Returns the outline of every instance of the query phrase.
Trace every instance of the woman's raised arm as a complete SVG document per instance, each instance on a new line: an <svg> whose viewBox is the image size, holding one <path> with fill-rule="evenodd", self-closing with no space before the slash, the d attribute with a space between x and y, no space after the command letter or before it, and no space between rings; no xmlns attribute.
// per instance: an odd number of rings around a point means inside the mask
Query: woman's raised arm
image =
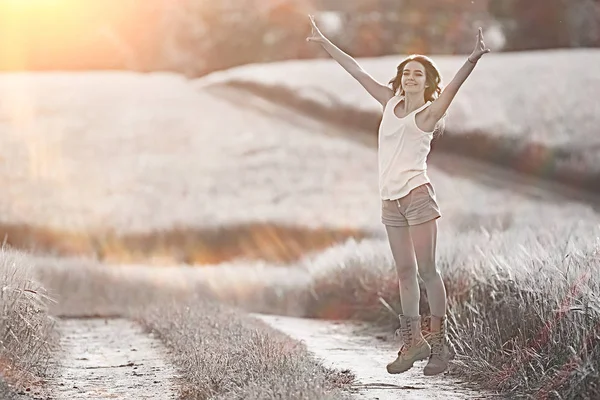
<svg viewBox="0 0 600 400"><path fill-rule="evenodd" d="M482 28L479 28L478 34L476 36L476 43L473 51L451 81L445 88L440 95L429 107L429 118L436 122L445 114L455 96L462 85L471 73L479 60L483 55L489 53L490 49L486 47L483 41L483 37Z"/></svg>
<svg viewBox="0 0 600 400"><path fill-rule="evenodd" d="M316 25L313 16L309 16L312 26L312 34L306 40L310 42L318 42L330 55L337 62L353 77L364 87L371 96L384 106L394 94L391 88L382 84L377 81L362 68L352 57L341 50L322 34Z"/></svg>

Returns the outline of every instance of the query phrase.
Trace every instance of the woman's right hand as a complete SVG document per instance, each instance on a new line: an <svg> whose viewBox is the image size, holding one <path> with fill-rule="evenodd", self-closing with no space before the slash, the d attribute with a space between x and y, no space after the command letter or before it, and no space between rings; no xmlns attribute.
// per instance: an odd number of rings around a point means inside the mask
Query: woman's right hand
<svg viewBox="0 0 600 400"><path fill-rule="evenodd" d="M320 31L316 25L313 15L309 15L310 23L311 21L312 31L311 36L307 37L306 40L308 42L312 42L323 43L326 39L325 37Z"/></svg>

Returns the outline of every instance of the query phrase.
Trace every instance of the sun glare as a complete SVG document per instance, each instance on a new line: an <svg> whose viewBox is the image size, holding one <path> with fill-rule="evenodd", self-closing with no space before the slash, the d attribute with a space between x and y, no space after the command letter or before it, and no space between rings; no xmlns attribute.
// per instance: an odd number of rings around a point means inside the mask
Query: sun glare
<svg viewBox="0 0 600 400"><path fill-rule="evenodd" d="M56 65L78 67L84 60L89 61L106 56L106 51L114 51L100 33L104 27L126 18L135 24L133 2L78 0L0 0L0 70L29 69L46 69ZM133 28L144 28L140 25Z"/></svg>
<svg viewBox="0 0 600 400"><path fill-rule="evenodd" d="M62 64L78 68L84 62L105 58L115 45L108 44L99 33L106 24L132 17L131 8L120 1L64 0L0 0L0 71L52 69L53 66ZM6 111L11 128L8 134L22 141L29 163L29 174L32 179L52 179L58 182L64 178L60 162L61 158L61 147L39 138L35 133L41 128L38 124L37 115L38 93L33 80L23 77L12 80L5 78L0 96L0 107Z"/></svg>
<svg viewBox="0 0 600 400"><path fill-rule="evenodd" d="M10 13L18 13L27 12L30 17L32 13L36 14L43 13L55 13L62 12L68 9L83 5L86 3L85 1L77 2L70 0L4 0L0 2L0 7L2 7L3 11Z"/></svg>

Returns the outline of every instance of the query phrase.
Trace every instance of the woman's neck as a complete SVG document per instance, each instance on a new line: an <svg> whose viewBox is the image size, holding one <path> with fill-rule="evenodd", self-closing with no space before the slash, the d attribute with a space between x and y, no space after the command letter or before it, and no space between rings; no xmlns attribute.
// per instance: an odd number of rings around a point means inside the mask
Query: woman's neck
<svg viewBox="0 0 600 400"><path fill-rule="evenodd" d="M405 93L404 96L404 106L406 111L418 109L420 107L425 104L423 93Z"/></svg>

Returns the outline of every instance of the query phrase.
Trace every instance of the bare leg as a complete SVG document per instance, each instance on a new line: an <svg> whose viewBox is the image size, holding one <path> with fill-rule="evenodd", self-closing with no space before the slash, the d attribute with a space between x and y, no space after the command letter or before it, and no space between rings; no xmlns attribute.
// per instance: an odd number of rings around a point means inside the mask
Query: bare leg
<svg viewBox="0 0 600 400"><path fill-rule="evenodd" d="M435 219L426 223L411 227L411 235L413 239L418 265L419 274L424 282L427 292L431 314L430 327L431 334L427 339L431 346L431 353L428 362L423 371L424 375L429 376L441 373L447 369L450 361L454 356L456 352L452 343L448 340L446 332L446 290L442 279L436 267L436 253L437 223Z"/></svg>
<svg viewBox="0 0 600 400"><path fill-rule="evenodd" d="M394 227L386 226L389 240L397 271L402 307L402 315L399 315L400 327L398 331L401 335L403 344L396 359L387 365L387 371L392 374L402 373L412 368L415 362L430 357L431 348L421 331L421 318L419 312L420 291L417 276L417 264L412 240L409 227Z"/></svg>
<svg viewBox="0 0 600 400"><path fill-rule="evenodd" d="M417 263L415 256L414 248L409 227L395 227L386 225L387 234L396 267L399 284L400 295L402 306L402 312L405 316L414 317L419 316L419 306L420 294L417 276Z"/></svg>
<svg viewBox="0 0 600 400"><path fill-rule="evenodd" d="M436 265L437 224L436 219L425 223L410 227L410 232L413 243L418 266L418 272L424 283L427 293L431 314L433 316L442 317L446 315L446 307L447 307L445 286Z"/></svg>

